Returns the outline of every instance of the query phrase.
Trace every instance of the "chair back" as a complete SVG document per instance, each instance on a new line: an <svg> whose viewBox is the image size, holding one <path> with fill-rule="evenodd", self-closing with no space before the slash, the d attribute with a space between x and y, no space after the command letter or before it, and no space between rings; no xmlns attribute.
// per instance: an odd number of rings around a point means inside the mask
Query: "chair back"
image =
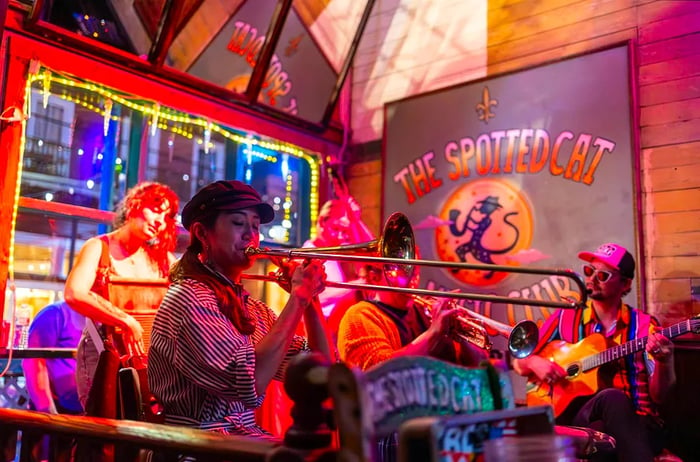
<svg viewBox="0 0 700 462"><path fill-rule="evenodd" d="M150 347L150 341L153 322L157 311L169 285L167 280L161 279L146 280L140 279L129 279L112 276L109 281L108 286L110 302L135 318L142 325L143 331L144 351L147 353Z"/></svg>

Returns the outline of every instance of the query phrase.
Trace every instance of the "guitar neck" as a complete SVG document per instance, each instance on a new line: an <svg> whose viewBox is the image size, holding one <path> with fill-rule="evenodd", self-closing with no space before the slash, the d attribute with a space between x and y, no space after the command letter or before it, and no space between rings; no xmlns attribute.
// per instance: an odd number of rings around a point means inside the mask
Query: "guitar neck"
<svg viewBox="0 0 700 462"><path fill-rule="evenodd" d="M643 350L646 346L648 337L641 337L629 341L620 345L612 347L601 352L587 357L582 360L583 370L586 371L596 368L602 365ZM692 331L691 324L694 320L686 320L676 324L660 330L660 333L669 339Z"/></svg>

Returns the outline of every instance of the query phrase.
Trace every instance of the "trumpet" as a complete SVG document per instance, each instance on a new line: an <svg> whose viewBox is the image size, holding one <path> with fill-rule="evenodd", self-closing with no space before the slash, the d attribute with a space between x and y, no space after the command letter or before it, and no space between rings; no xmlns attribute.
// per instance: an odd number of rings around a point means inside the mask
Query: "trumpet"
<svg viewBox="0 0 700 462"><path fill-rule="evenodd" d="M452 299L451 303L462 311L466 316L457 316L458 325L455 334L458 340L468 342L487 351L491 351L492 343L487 328L491 329L499 335L506 337L509 351L515 358L521 359L527 357L534 351L539 339L539 331L536 324L529 320L524 320L511 327L473 311L459 304ZM431 297L424 297L417 295L412 295L412 299L420 308L424 309L427 315L432 318L432 312L438 299Z"/></svg>

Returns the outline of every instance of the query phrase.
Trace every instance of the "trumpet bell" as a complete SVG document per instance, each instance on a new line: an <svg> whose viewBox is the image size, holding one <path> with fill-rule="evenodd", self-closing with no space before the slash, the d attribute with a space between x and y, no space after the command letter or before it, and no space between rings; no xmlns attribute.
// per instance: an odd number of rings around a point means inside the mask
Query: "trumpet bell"
<svg viewBox="0 0 700 462"><path fill-rule="evenodd" d="M539 330L535 322L528 320L524 320L514 326L508 338L508 347L512 356L518 359L522 359L532 354L539 340Z"/></svg>

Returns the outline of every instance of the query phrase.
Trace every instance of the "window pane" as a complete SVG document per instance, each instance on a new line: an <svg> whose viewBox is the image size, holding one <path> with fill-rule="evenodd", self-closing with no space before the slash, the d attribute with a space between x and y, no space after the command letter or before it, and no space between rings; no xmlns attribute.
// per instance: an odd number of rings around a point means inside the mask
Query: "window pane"
<svg viewBox="0 0 700 462"><path fill-rule="evenodd" d="M46 72L33 77L30 102L31 112L26 129L26 139L20 193L22 197L113 212L129 186L141 179L167 184L178 194L182 206L203 186L213 181L224 179L238 179L253 185L276 210L275 221L262 227L263 239L266 243L299 246L308 238L317 198L318 165L313 157L294 147L269 139L240 132L196 115L186 114L151 101L139 99L65 76Z"/></svg>

